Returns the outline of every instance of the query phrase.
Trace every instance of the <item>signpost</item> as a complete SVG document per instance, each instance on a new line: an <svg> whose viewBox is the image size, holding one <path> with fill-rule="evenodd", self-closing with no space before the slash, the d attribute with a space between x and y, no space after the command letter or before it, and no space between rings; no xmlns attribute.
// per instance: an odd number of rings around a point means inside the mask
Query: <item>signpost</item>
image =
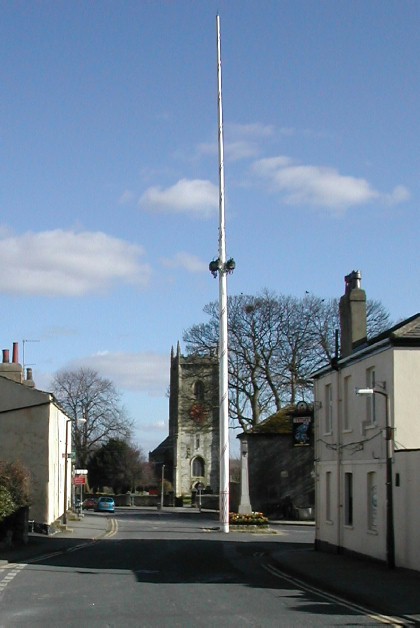
<svg viewBox="0 0 420 628"><path fill-rule="evenodd" d="M83 497L83 488L86 484L87 477L88 471L87 469L75 469L75 474L73 478L73 485L76 486L80 486L80 511L82 507Z"/></svg>

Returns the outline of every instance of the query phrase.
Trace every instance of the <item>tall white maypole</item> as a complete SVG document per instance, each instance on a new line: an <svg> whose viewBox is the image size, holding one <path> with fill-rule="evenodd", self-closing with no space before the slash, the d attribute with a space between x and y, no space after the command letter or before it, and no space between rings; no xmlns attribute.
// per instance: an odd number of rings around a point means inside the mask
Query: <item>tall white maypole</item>
<svg viewBox="0 0 420 628"><path fill-rule="evenodd" d="M216 16L217 32L217 67L218 89L218 136L219 158L219 244L218 259L211 262L209 268L215 278L219 274L219 413L220 435L220 497L219 506L221 527L224 532L229 532L229 440L228 429L229 425L228 404L228 336L227 313L227 274L233 271L235 267L234 259L226 259L225 214L224 150L223 131L222 84L220 22L220 17Z"/></svg>

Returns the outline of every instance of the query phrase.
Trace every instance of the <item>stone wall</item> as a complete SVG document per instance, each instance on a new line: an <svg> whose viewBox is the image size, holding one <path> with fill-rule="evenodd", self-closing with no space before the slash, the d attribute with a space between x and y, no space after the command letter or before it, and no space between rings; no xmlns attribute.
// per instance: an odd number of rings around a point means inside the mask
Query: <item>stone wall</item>
<svg viewBox="0 0 420 628"><path fill-rule="evenodd" d="M281 518L298 518L298 509L314 508L315 498L314 467L314 453L313 446L293 446L292 435L268 434L253 434L248 436L249 458L249 482L251 507L253 511L260 511L266 514L275 514Z"/></svg>

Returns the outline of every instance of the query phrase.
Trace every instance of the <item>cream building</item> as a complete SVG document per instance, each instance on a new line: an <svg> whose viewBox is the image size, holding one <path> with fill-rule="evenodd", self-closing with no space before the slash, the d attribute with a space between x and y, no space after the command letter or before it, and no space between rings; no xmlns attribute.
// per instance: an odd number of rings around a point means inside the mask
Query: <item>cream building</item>
<svg viewBox="0 0 420 628"><path fill-rule="evenodd" d="M331 364L314 374L315 413L316 505L316 548L339 552L352 552L388 562L389 567L396 565L420 570L420 494L418 480L420 473L420 314L415 315L374 338L368 340L366 336L366 296L360 285L360 273L352 272L346 279L346 291L340 302L341 328L341 355ZM356 389L364 389L364 396L356 394Z"/></svg>
<svg viewBox="0 0 420 628"><path fill-rule="evenodd" d="M0 365L0 459L11 462L20 461L30 473L30 488L31 502L29 516L37 525L38 529L48 532L51 525L63 514L65 497L64 480L67 476L67 486L66 497L69 504L71 493L71 462L69 454L67 462L68 467L66 475L65 467L66 433L67 429L67 451L71 452L71 427L68 418L59 407L52 394L35 389L31 369L27 369L27 378L23 379L23 370L17 359L17 344L14 343L13 360L9 363L9 351L3 350L3 361Z"/></svg>

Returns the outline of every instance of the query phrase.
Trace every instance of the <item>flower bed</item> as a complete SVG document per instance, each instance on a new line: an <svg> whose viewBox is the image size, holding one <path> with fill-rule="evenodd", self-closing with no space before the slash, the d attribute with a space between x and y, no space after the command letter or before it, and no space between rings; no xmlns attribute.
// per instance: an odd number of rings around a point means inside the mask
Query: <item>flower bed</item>
<svg viewBox="0 0 420 628"><path fill-rule="evenodd" d="M258 512L254 512L250 514L229 513L229 521L230 525L241 526L258 526L267 527L269 523L267 517L264 516L263 513Z"/></svg>

